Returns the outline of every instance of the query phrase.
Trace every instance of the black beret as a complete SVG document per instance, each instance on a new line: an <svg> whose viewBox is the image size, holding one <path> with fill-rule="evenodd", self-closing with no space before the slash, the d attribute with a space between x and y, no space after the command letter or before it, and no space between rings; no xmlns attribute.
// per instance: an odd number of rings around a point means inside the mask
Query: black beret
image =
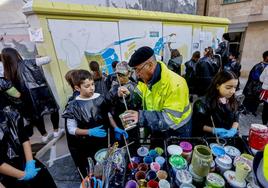
<svg viewBox="0 0 268 188"><path fill-rule="evenodd" d="M133 55L131 57L128 64L130 67L134 67L144 62L150 58L150 57L154 55L154 50L151 48L147 46L144 46L135 51Z"/></svg>

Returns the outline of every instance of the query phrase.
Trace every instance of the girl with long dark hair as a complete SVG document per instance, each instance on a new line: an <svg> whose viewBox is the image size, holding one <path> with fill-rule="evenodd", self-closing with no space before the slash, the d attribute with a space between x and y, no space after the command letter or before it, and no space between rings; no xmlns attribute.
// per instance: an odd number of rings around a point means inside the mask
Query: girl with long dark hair
<svg viewBox="0 0 268 188"><path fill-rule="evenodd" d="M201 136L208 135L206 136L216 135L227 138L235 136L239 127L238 118L237 102L234 95L238 84L238 80L236 76L233 72L229 71L223 71L216 74L205 96L194 103L193 114L193 136ZM212 120L214 122L215 128L213 125Z"/></svg>
<svg viewBox="0 0 268 188"><path fill-rule="evenodd" d="M3 48L1 56L4 68L4 76L6 80L11 81L13 85L21 94L22 106L20 109L20 112L25 119L29 121L28 130L28 135L32 137L33 131L33 126L34 124L42 135L42 141L46 142L51 135L46 132L43 116L46 114L50 114L54 130L54 137L58 136L59 132L58 130L59 126L59 110L58 106L48 85L44 76L43 72L39 66L50 62L50 57L45 57L33 59L23 59L16 49L12 48Z"/></svg>

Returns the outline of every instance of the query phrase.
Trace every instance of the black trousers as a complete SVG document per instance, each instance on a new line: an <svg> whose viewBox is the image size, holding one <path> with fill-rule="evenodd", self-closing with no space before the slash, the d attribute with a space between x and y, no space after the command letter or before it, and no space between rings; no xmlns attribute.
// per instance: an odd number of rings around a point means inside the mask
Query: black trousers
<svg viewBox="0 0 268 188"><path fill-rule="evenodd" d="M268 103L266 102L264 102L262 114L262 121L264 125L267 125L268 121Z"/></svg>
<svg viewBox="0 0 268 188"><path fill-rule="evenodd" d="M15 178L5 176L1 181L2 184L7 188L57 188L57 187L52 177L45 166L42 163L35 159L36 161L36 167L41 169L38 173L36 177L31 180L27 181L22 181L18 180Z"/></svg>

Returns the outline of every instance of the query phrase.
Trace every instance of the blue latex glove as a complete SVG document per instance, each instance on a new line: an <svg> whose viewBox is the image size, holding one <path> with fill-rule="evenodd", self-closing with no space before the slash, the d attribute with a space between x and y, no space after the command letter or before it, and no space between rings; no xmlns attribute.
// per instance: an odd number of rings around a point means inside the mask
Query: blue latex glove
<svg viewBox="0 0 268 188"><path fill-rule="evenodd" d="M128 136L128 133L124 130L121 129L117 127L115 129L114 127L115 135L115 139L117 140L121 140L121 134L123 137L124 135L127 140Z"/></svg>
<svg viewBox="0 0 268 188"><path fill-rule="evenodd" d="M235 136L237 132L237 128L231 128L231 129L226 132L228 133L223 134L223 137L226 138L230 138Z"/></svg>
<svg viewBox="0 0 268 188"><path fill-rule="evenodd" d="M18 180L25 180L25 181L33 179L38 173L41 169L42 168L36 168L35 166L35 162L37 161L33 160L30 160L26 162L26 166L24 171L25 175L21 178Z"/></svg>
<svg viewBox="0 0 268 188"><path fill-rule="evenodd" d="M229 131L223 128L213 128L213 132L211 132L215 135L220 136L218 137L223 138L223 135L227 133Z"/></svg>
<svg viewBox="0 0 268 188"><path fill-rule="evenodd" d="M106 137L107 133L104 129L100 129L104 126L102 125L97 127L96 127L88 130L88 135L90 136L97 137L101 138Z"/></svg>

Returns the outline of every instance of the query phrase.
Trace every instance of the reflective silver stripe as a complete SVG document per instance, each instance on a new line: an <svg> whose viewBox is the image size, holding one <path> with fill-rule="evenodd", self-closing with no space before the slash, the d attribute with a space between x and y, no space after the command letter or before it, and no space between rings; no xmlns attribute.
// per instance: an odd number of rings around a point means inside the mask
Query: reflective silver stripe
<svg viewBox="0 0 268 188"><path fill-rule="evenodd" d="M183 112L181 112L169 109L164 109L164 113L165 112L169 113L178 118L181 118L183 114L187 112L190 108L190 104L189 104L184 108Z"/></svg>
<svg viewBox="0 0 268 188"><path fill-rule="evenodd" d="M171 119L170 118L167 114L168 113L162 112L162 114L166 123L168 124L171 129L175 130L181 127L187 123L191 118L192 112L189 114L187 118L182 121L178 124L175 124L173 120Z"/></svg>

